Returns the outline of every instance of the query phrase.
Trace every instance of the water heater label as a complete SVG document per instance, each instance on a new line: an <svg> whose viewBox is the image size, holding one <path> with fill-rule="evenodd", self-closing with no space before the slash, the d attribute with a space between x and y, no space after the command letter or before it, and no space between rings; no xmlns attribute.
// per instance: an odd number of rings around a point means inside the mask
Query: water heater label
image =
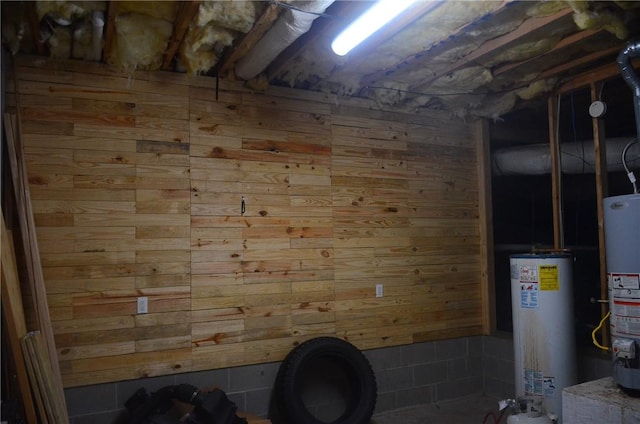
<svg viewBox="0 0 640 424"><path fill-rule="evenodd" d="M539 265L540 287L541 290L552 291L556 291L560 289L559 284L559 278L558 265Z"/></svg>
<svg viewBox="0 0 640 424"><path fill-rule="evenodd" d="M537 309L538 307L539 290L537 282L526 282L520 281L521 291L521 299L520 306L523 308L533 308Z"/></svg>
<svg viewBox="0 0 640 424"><path fill-rule="evenodd" d="M518 270L518 274L517 278L522 282L538 282L538 271L536 265L520 265Z"/></svg>
<svg viewBox="0 0 640 424"><path fill-rule="evenodd" d="M608 273L608 282L612 304L611 331L613 336L640 337L640 274L636 273Z"/></svg>
<svg viewBox="0 0 640 424"><path fill-rule="evenodd" d="M524 368L524 384L525 394L530 395L544 395L544 378L542 371L532 369Z"/></svg>
<svg viewBox="0 0 640 424"><path fill-rule="evenodd" d="M625 316L616 316L614 320L616 326L612 326L612 334L615 336L640 337L640 318L629 317Z"/></svg>
<svg viewBox="0 0 640 424"><path fill-rule="evenodd" d="M520 294L520 304L521 308L530 308L537 309L538 307L539 290L538 275L538 270L536 266L521 265L519 268L519 278L521 291Z"/></svg>
<svg viewBox="0 0 640 424"><path fill-rule="evenodd" d="M636 290L640 289L640 274L614 273L608 273L608 281L612 289L627 289Z"/></svg>

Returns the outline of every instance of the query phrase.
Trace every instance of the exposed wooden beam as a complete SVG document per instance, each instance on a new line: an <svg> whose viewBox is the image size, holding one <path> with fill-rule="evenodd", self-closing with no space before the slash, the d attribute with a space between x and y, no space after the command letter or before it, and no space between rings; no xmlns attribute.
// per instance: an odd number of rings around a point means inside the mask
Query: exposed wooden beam
<svg viewBox="0 0 640 424"><path fill-rule="evenodd" d="M604 121L597 118L592 118L592 122L594 141L594 156L595 162L596 184L598 235L600 278L600 299L608 299L608 288L606 262L606 251L604 227L604 214L603 199L608 196L608 177L607 168L605 128ZM595 83L590 83L591 102L599 101L599 93ZM602 338L601 344L604 346L609 346L609 332L607 326L604 326L601 334ZM601 307L602 317L607 313L608 303L601 303Z"/></svg>
<svg viewBox="0 0 640 424"><path fill-rule="evenodd" d="M591 29L576 33L570 36L564 38L551 49L549 51L528 59L516 62L509 63L493 70L491 74L495 77L530 62L540 60L549 55L563 49L564 48L569 47L590 37L600 33L604 30L600 29Z"/></svg>
<svg viewBox="0 0 640 424"><path fill-rule="evenodd" d="M496 55L521 42L523 38L535 32L542 31L557 22L568 17L573 13L572 9L568 8L549 16L538 18L531 18L526 20L516 29L502 36L487 41L471 53L463 57L449 66L438 72L433 74L430 78L411 87L410 90L415 90L419 92L420 88L428 85L435 80L441 77L489 56Z"/></svg>
<svg viewBox="0 0 640 424"><path fill-rule="evenodd" d="M169 70L173 60L185 36L190 24L198 13L201 1L182 1L180 4L176 19L175 19L173 32L164 55L162 67L163 70Z"/></svg>
<svg viewBox="0 0 640 424"><path fill-rule="evenodd" d="M569 81L560 86L559 92L562 94L580 88L588 86L592 83L599 82L613 78L620 75L620 72L616 62L614 62L576 76ZM632 66L635 68L640 68L640 59L636 59L632 61Z"/></svg>
<svg viewBox="0 0 640 424"><path fill-rule="evenodd" d="M483 119L479 121L476 127L476 151L478 179L480 252L481 268L481 276L482 317L483 334L492 334L496 329L495 298L494 253L493 223L491 172L490 134L488 121Z"/></svg>
<svg viewBox="0 0 640 424"><path fill-rule="evenodd" d="M266 5L262 13L255 23L251 30L244 35L236 45L235 42L233 48L228 50L218 65L219 73L223 74L229 71L235 64L239 60L247 54L273 25L280 15L281 9L277 4L270 3Z"/></svg>
<svg viewBox="0 0 640 424"><path fill-rule="evenodd" d="M36 50L39 55L47 55L47 49L44 43L41 42L40 25L35 1L30 1L26 2L27 6L27 20L28 20L34 44Z"/></svg>
<svg viewBox="0 0 640 424"><path fill-rule="evenodd" d="M564 239L562 205L561 161L560 148L558 137L556 136L557 118L557 104L555 95L548 98L548 115L549 137L551 166L552 194L552 211L553 233L553 244L556 251L564 248Z"/></svg>
<svg viewBox="0 0 640 424"><path fill-rule="evenodd" d="M543 79L551 77L562 73L570 69L576 68L585 64L590 63L618 52L621 48L617 46L602 50L598 51L569 62L564 63L560 65L549 69L539 74L538 78Z"/></svg>
<svg viewBox="0 0 640 424"><path fill-rule="evenodd" d="M116 35L115 20L117 13L118 5L118 1L109 1L107 5L107 20L106 25L103 52L103 62L109 63L113 54L113 50L115 47L115 39Z"/></svg>

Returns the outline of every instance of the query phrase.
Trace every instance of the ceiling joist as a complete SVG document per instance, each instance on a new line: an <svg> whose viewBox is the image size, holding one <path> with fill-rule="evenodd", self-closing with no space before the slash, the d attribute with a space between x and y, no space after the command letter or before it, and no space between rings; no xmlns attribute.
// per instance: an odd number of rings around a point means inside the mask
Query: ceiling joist
<svg viewBox="0 0 640 424"><path fill-rule="evenodd" d="M278 19L281 9L277 4L269 3L265 7L261 15L256 21L252 29L248 32L227 52L218 65L219 73L224 75L232 69L236 62L246 55L272 26L274 22Z"/></svg>
<svg viewBox="0 0 640 424"><path fill-rule="evenodd" d="M107 21L106 21L103 51L103 59L106 63L110 63L113 55L113 51L115 47L115 40L116 34L115 21L117 14L118 10L118 2L114 1L109 1L107 5Z"/></svg>
<svg viewBox="0 0 640 424"><path fill-rule="evenodd" d="M46 55L46 47L41 40L41 37L39 29L40 27L37 10L36 9L36 2L27 2L27 17L36 51L40 55Z"/></svg>
<svg viewBox="0 0 640 424"><path fill-rule="evenodd" d="M584 40L602 32L602 29L592 29L579 32L563 39L559 42L551 49L546 52L531 58L516 62L506 64L497 68L492 71L493 76L495 77L533 61L543 59L544 57L563 49L568 48Z"/></svg>
<svg viewBox="0 0 640 424"><path fill-rule="evenodd" d="M555 76L570 70L599 60L602 58L618 53L622 47L615 46L607 49L598 51L582 57L573 61L567 62L547 70L542 73L537 77L540 79L544 79Z"/></svg>
<svg viewBox="0 0 640 424"><path fill-rule="evenodd" d="M180 5L174 25L173 31L163 58L162 69L165 70L169 70L173 62L173 60L185 36L190 24L198 13L201 1L182 1Z"/></svg>
<svg viewBox="0 0 640 424"><path fill-rule="evenodd" d="M480 47L451 65L436 73L430 78L411 87L411 90L418 90L443 76L470 65L490 56L494 56L505 51L521 42L525 37L530 36L533 32L543 31L553 24L572 15L573 13L572 9L568 8L549 16L538 18L531 18L524 21L517 29L502 36L490 40L486 42Z"/></svg>
<svg viewBox="0 0 640 424"><path fill-rule="evenodd" d="M600 67L576 76L561 86L558 91L561 94L567 93L579 88L582 88L591 84L601 82L616 77L620 76L620 71L616 62L614 62ZM636 69L640 69L640 59L636 59L631 62L633 67Z"/></svg>

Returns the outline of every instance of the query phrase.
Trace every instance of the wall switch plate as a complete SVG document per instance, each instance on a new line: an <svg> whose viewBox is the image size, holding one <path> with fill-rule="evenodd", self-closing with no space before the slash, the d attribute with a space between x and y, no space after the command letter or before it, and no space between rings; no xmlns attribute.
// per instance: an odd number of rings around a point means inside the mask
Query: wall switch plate
<svg viewBox="0 0 640 424"><path fill-rule="evenodd" d="M148 297L138 297L137 300L137 313L140 314L144 314L148 313Z"/></svg>
<svg viewBox="0 0 640 424"><path fill-rule="evenodd" d="M383 297L384 293L383 286L383 284L376 284L376 297L381 298L379 297Z"/></svg>

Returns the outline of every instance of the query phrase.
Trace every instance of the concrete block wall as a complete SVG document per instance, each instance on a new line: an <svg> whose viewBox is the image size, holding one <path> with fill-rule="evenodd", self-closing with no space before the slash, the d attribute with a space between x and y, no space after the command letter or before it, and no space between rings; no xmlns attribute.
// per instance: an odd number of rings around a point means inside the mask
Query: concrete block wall
<svg viewBox="0 0 640 424"><path fill-rule="evenodd" d="M195 372L168 376L154 377L143 379L65 389L65 393L70 419L70 424L117 424L126 422L126 413L124 404L139 388L143 387L150 393L167 386L185 383L201 388L217 387L225 392L231 401L235 403L241 411L249 411L257 415L266 416L269 409L272 388L280 363L269 363L257 365L215 370Z"/></svg>
<svg viewBox="0 0 640 424"><path fill-rule="evenodd" d="M449 400L482 393L497 399L511 398L515 395L513 347L511 335L468 337L369 350L364 352L375 372L378 388L377 413L415 405ZM241 409L262 416L268 415L272 391L280 362L167 376L65 389L71 424L112 424L122 422L125 401L141 386L151 392L169 385L188 383L200 388L215 386L225 391L230 399ZM611 375L610 364L606 355L581 355L579 362L579 382L587 381ZM309 408L317 411L330 411L337 400L323 393L322 397L306 401Z"/></svg>
<svg viewBox="0 0 640 424"><path fill-rule="evenodd" d="M482 337L478 336L414 344L405 346L370 350L365 352L377 378L378 392L376 412L381 412L421 404L458 398L482 392Z"/></svg>
<svg viewBox="0 0 640 424"><path fill-rule="evenodd" d="M606 352L594 350L590 350L578 358L578 383L582 383L590 381L598 380L603 378L612 376L613 367L610 355Z"/></svg>
<svg viewBox="0 0 640 424"><path fill-rule="evenodd" d="M479 336L422 343L412 345L383 348L365 351L376 376L378 388L377 412L395 409L413 405L458 398L483 392L483 338ZM72 424L110 424L123 422L125 415L124 404L135 391L142 387L152 392L169 385L188 383L200 388L215 386L225 391L230 399L242 410L263 416L268 414L272 390L280 363L270 363L225 369L190 373L66 389L65 393ZM326 406L319 399L306 404L321 412Z"/></svg>
<svg viewBox="0 0 640 424"><path fill-rule="evenodd" d="M513 341L511 334L499 336L487 336L483 337L483 383L484 393L489 396L499 399L504 399L513 398L515 394L514 360Z"/></svg>

